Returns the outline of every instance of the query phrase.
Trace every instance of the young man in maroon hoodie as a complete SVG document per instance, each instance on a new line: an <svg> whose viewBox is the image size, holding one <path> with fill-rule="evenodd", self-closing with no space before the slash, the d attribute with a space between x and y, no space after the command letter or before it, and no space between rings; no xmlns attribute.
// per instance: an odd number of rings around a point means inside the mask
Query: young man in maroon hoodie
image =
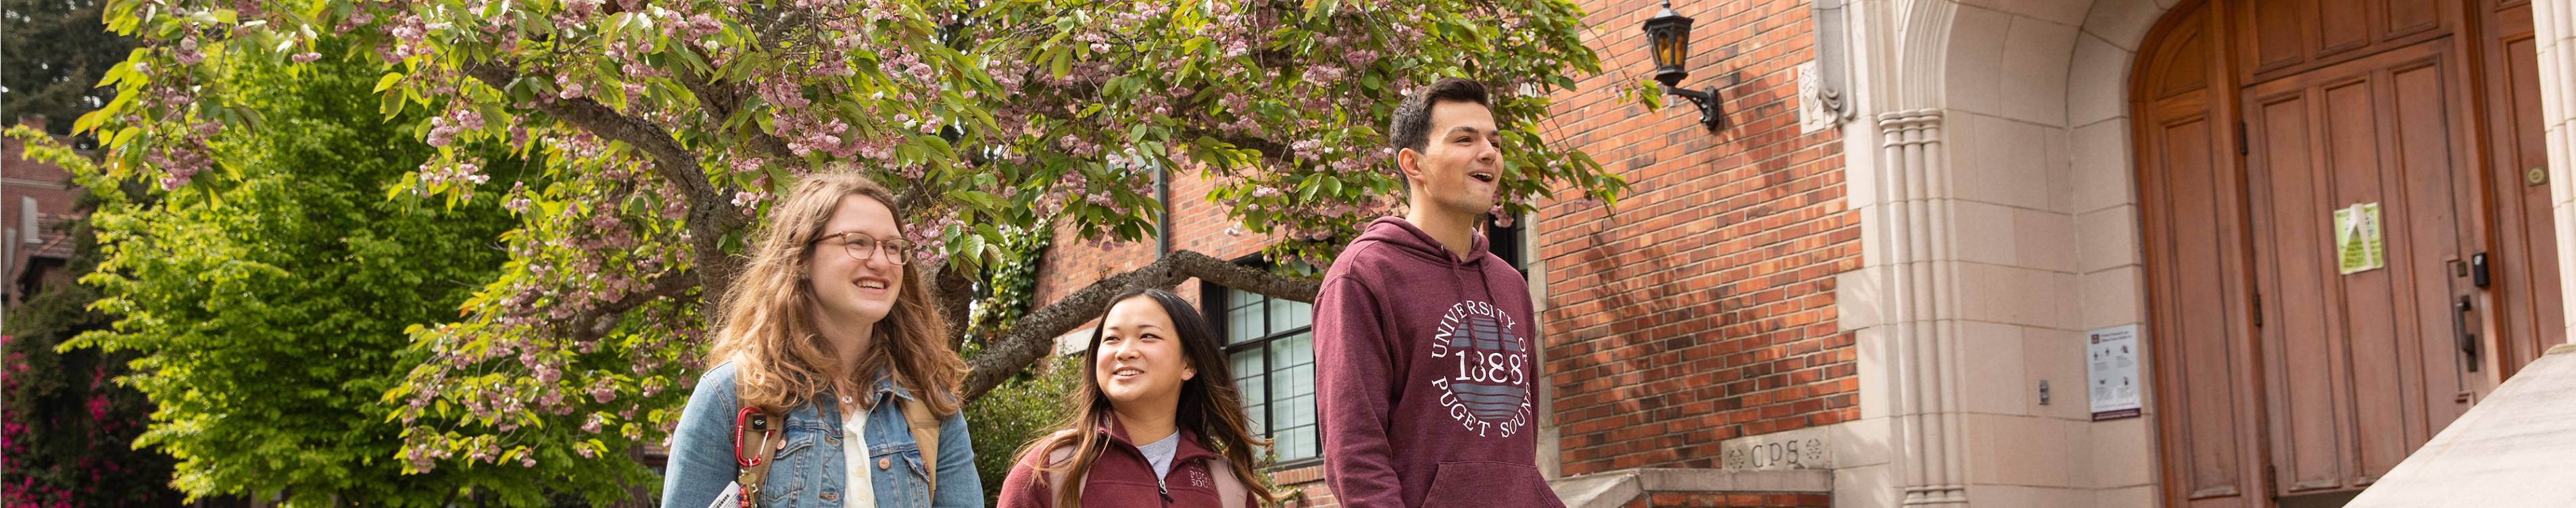
<svg viewBox="0 0 2576 508"><path fill-rule="evenodd" d="M1327 479L1341 506L1358 508L1563 507L1535 467L1536 348L1529 292L1521 273L1488 251L1487 238L1476 233L1482 215L1494 206L1501 169L1497 127L1481 83L1448 77L1412 93L1396 108L1390 133L1410 204L1405 218L1379 218L1328 269L1314 306L1314 338Z"/></svg>

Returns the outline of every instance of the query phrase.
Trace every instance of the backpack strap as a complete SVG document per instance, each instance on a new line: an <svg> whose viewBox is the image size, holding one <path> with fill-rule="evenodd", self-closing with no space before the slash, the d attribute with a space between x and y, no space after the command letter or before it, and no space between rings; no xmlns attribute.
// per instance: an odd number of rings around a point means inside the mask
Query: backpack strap
<svg viewBox="0 0 2576 508"><path fill-rule="evenodd" d="M740 487L739 508L755 508L776 450L783 443L778 438L777 422L773 416L755 407L744 407L738 412L733 437L734 455L737 466L737 483Z"/></svg>
<svg viewBox="0 0 2576 508"><path fill-rule="evenodd" d="M1246 486L1236 475L1229 462L1221 458L1206 460L1215 478L1216 489L1221 503L1221 508L1239 508L1252 506Z"/></svg>
<svg viewBox="0 0 2576 508"><path fill-rule="evenodd" d="M911 399L898 398L909 429L916 442L919 454L923 462L923 472L928 491L935 497L937 482L939 439L941 432L941 420L927 407L926 403Z"/></svg>

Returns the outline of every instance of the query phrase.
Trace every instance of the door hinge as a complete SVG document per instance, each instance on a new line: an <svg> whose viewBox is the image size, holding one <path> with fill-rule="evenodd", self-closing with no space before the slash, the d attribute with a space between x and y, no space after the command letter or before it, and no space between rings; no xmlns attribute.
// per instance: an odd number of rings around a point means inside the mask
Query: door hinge
<svg viewBox="0 0 2576 508"><path fill-rule="evenodd" d="M2247 123L2242 121L2236 122L2236 136L2237 146L2240 155L2246 155L2250 154L2250 146Z"/></svg>
<svg viewBox="0 0 2576 508"><path fill-rule="evenodd" d="M2259 293L2252 294L2252 319L2253 325L2259 328L2264 326L2264 311L2262 295Z"/></svg>

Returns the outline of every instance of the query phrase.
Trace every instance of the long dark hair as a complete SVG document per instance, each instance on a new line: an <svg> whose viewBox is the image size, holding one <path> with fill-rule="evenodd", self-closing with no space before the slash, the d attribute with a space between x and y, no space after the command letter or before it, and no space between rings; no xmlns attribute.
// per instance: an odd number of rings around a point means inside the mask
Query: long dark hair
<svg viewBox="0 0 2576 508"><path fill-rule="evenodd" d="M1171 319L1183 355L1198 374L1184 381L1175 414L1176 427L1194 433L1200 446L1224 455L1236 476L1247 485L1247 491L1265 505L1277 502L1266 481L1255 472L1255 447L1267 447L1270 442L1253 434L1222 347L1206 322L1190 303L1168 290L1139 287L1110 300L1109 308L1140 296L1155 302ZM1079 508L1081 490L1079 486L1108 445L1107 437L1095 430L1107 425L1114 416L1111 403L1096 381L1097 357L1107 324L1105 308L1101 324L1094 330L1085 353L1079 387L1067 396L1069 418L1059 424L1057 430L1031 441L1021 456L1035 455L1039 460L1038 483L1054 491L1054 507ZM1059 464L1051 460L1052 452L1068 447L1077 451L1069 460ZM1066 485L1047 485L1047 475L1063 471Z"/></svg>

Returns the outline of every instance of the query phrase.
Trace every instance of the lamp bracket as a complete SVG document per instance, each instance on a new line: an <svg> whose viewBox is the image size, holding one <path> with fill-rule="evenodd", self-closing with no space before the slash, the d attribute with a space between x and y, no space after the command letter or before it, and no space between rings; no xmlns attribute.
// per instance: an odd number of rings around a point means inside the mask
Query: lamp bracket
<svg viewBox="0 0 2576 508"><path fill-rule="evenodd" d="M1711 87L1704 90L1694 90L1678 88L1667 85L1663 87L1665 94L1683 97L1694 103L1700 115L1700 123L1713 132L1723 128L1723 114L1719 100L1719 93L1717 87Z"/></svg>

